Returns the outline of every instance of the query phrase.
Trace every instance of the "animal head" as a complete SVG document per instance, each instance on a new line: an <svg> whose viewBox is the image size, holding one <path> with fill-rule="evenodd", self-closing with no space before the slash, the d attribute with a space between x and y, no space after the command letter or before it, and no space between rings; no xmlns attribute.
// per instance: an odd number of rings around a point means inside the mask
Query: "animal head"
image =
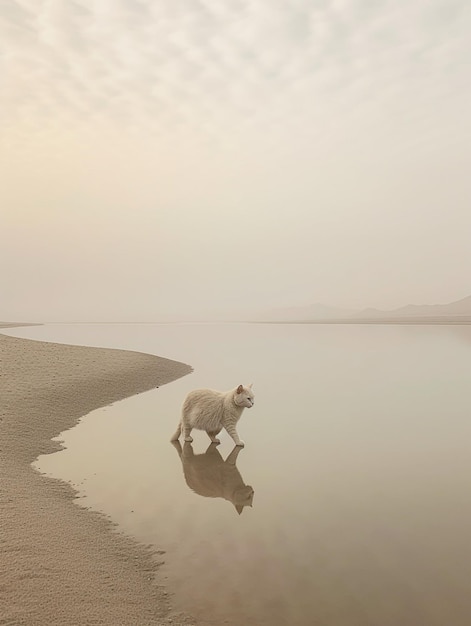
<svg viewBox="0 0 471 626"><path fill-rule="evenodd" d="M239 488L234 492L233 496L232 501L239 515L242 513L243 509L247 506L252 507L253 505L254 489L248 485L244 485L243 487Z"/></svg>
<svg viewBox="0 0 471 626"><path fill-rule="evenodd" d="M235 404L241 407L250 408L254 405L254 394L252 390L252 384L247 386L239 385L236 389L234 398Z"/></svg>

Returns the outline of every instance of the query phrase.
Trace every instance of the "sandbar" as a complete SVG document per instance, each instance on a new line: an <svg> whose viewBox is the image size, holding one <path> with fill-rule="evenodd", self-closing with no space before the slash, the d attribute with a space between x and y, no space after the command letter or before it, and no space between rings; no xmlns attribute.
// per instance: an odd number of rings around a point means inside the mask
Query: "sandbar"
<svg viewBox="0 0 471 626"><path fill-rule="evenodd" d="M41 475L30 465L38 456L60 450L61 444L50 439L75 425L82 416L97 408L168 383L191 372L189 365L147 354L119 350L74 346L27 340L0 334L0 625L5 626L79 625L130 626L193 624L190 617L172 613L168 591L159 579L159 564L165 557L163 552L140 544L118 531L113 523L103 515L77 506L75 490L67 483Z"/></svg>

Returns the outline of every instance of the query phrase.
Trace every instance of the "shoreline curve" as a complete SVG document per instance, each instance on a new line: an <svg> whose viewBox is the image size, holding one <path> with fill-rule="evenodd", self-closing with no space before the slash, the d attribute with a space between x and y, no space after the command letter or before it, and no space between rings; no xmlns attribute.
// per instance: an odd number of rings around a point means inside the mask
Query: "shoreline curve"
<svg viewBox="0 0 471 626"><path fill-rule="evenodd" d="M0 584L2 591L1 624L33 626L72 626L92 624L107 626L140 626L168 624L193 624L191 617L172 614L168 594L157 577L162 551L156 551L117 531L114 523L103 514L79 507L74 502L78 493L67 483L41 474L30 465L38 456L60 450L63 446L52 438L77 424L80 419L91 411L131 396L163 385L190 373L192 369L190 365L148 354L120 350L57 344L0 334L0 474L0 525L2 529L0 544ZM0 324L10 330L15 324Z"/></svg>

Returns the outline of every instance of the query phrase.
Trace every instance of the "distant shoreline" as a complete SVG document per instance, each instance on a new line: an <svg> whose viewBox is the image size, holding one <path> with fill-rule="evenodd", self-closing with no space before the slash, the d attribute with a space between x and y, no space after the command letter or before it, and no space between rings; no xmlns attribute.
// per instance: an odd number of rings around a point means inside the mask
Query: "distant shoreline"
<svg viewBox="0 0 471 626"><path fill-rule="evenodd" d="M8 329L18 327L23 327L38 326L43 325L42 323L38 323L14 322L0 322L0 328Z"/></svg>
<svg viewBox="0 0 471 626"><path fill-rule="evenodd" d="M363 318L353 319L349 318L341 319L301 320L291 321L253 321L249 323L264 324L305 324L328 325L471 325L471 317L453 318L438 317L434 318L412 318L408 319L400 318L391 318L379 319Z"/></svg>
<svg viewBox="0 0 471 626"><path fill-rule="evenodd" d="M398 318L347 318L292 320L220 320L198 321L154 322L54 322L54 324L72 325L76 324L81 325L111 325L115 324L120 325L124 324L135 325L146 325L163 324L167 325L178 324L281 324L288 325L305 324L328 325L471 325L471 316L450 317L438 316L436 317ZM9 329L16 327L41 326L45 324L31 323L8 323L0 322L0 328Z"/></svg>

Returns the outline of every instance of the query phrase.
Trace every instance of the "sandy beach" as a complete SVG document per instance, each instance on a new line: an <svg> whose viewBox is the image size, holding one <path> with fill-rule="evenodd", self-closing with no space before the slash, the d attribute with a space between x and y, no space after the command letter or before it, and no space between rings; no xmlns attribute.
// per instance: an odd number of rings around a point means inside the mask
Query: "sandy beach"
<svg viewBox="0 0 471 626"><path fill-rule="evenodd" d="M159 564L165 557L119 533L108 518L75 505L76 492L69 484L39 475L30 465L37 457L60 449L60 443L50 441L92 410L172 381L189 373L192 368L185 364L142 353L54 344L15 338L0 334L0 391L2 400L0 418L1 482L0 499L0 625L48 625L73 626L93 624L116 626L158 624L191 624L190 618L172 614L167 592L157 577Z"/></svg>

